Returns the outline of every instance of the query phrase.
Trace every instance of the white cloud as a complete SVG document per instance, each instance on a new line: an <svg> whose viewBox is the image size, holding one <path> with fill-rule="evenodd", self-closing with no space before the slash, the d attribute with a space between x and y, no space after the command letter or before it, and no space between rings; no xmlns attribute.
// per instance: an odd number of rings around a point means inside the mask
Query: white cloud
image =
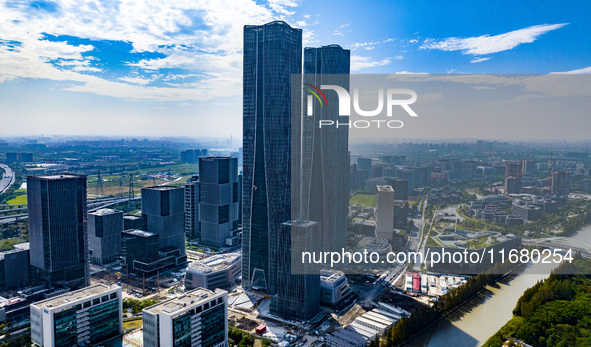
<svg viewBox="0 0 591 347"><path fill-rule="evenodd" d="M297 2L292 0L268 0L269 5L272 10L278 13L285 15L292 15L296 12L290 11L286 8L291 8L299 6Z"/></svg>
<svg viewBox="0 0 591 347"><path fill-rule="evenodd" d="M0 45L0 82L22 78L45 79L75 82L74 86L67 89L126 98L159 98L204 100L219 96L239 95L241 91L242 59L242 34L244 24L262 24L278 18L289 19L299 2L291 0L270 0L265 4L258 4L253 0L179 0L104 2L89 2L85 0L61 0L56 2L56 12L44 12L33 9L25 2L0 3L0 40L21 42L15 48ZM44 34L55 35L65 35L94 40L110 40L131 42L134 52L159 52L167 57L160 59L146 59L130 65L150 73L156 72L161 68L181 68L184 75L198 76L200 83L192 85L175 83L175 88L148 87L136 76L127 76L120 80L110 81L86 73L101 71L81 54L94 50L93 45L76 45L71 42L52 42L44 39ZM307 40L314 40L314 32L307 33ZM167 75L164 81L175 79Z"/></svg>
<svg viewBox="0 0 591 347"><path fill-rule="evenodd" d="M362 69L376 67L383 66L387 65L391 63L391 59L387 58L381 60L375 61L369 57L353 55L351 58L351 71L358 71Z"/></svg>
<svg viewBox="0 0 591 347"><path fill-rule="evenodd" d="M350 22L345 24L340 25L333 31L333 35L340 36L345 36L346 33L351 32L351 30L343 30L350 26Z"/></svg>
<svg viewBox="0 0 591 347"><path fill-rule="evenodd" d="M478 57L473 59L472 58L471 63L478 63L486 61L490 59L490 57Z"/></svg>
<svg viewBox="0 0 591 347"><path fill-rule="evenodd" d="M146 79L137 77L123 77L118 79L125 82L128 82L134 84L145 85L150 83L151 81L150 79Z"/></svg>
<svg viewBox="0 0 591 347"><path fill-rule="evenodd" d="M552 74L591 74L591 66L588 67L564 72L552 72Z"/></svg>
<svg viewBox="0 0 591 347"><path fill-rule="evenodd" d="M461 51L465 54L475 55L480 56L495 53L512 49L521 44L526 43L530 43L534 41L540 36L550 31L558 29L570 23L563 23L561 24L551 24L537 25L493 36L485 35L477 37L459 38L453 37L440 40L430 39L424 41L420 48L423 49L433 49L445 51Z"/></svg>
<svg viewBox="0 0 591 347"><path fill-rule="evenodd" d="M354 50L360 49L371 50L375 48L378 45L386 43L394 42L396 40L392 38L388 38L380 41L378 41L356 42L348 46L349 49Z"/></svg>

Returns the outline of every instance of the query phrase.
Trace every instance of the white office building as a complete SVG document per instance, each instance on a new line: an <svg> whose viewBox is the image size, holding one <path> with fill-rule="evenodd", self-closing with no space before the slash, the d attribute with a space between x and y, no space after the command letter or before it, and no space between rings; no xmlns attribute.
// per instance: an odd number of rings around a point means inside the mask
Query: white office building
<svg viewBox="0 0 591 347"><path fill-rule="evenodd" d="M185 293L180 297L164 301L143 310L143 347L164 347L175 346L224 347L228 345L228 296L226 291L218 289L214 291L200 288Z"/></svg>
<svg viewBox="0 0 591 347"><path fill-rule="evenodd" d="M376 223L376 238L384 238L391 242L392 239L392 235L394 227L394 191L391 185L378 185L377 190Z"/></svg>
<svg viewBox="0 0 591 347"><path fill-rule="evenodd" d="M99 284L30 304L31 322L31 338L34 346L53 347L84 345L93 345L109 339L121 334L123 325L122 316L122 289L118 286L109 287L103 284Z"/></svg>

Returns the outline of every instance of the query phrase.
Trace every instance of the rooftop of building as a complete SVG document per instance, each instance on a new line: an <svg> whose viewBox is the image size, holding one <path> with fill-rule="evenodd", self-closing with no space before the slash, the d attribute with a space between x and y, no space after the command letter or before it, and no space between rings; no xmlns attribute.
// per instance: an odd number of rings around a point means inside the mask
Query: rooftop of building
<svg viewBox="0 0 591 347"><path fill-rule="evenodd" d="M89 297L94 296L98 294L104 293L116 288L121 288L116 286L111 287L104 284L96 284L98 285L91 286L78 290L70 292L64 294L40 301L31 304L39 308L50 308L57 307L68 304L76 302Z"/></svg>
<svg viewBox="0 0 591 347"><path fill-rule="evenodd" d="M143 217L132 215L124 215L124 219L133 220L138 220L142 218Z"/></svg>
<svg viewBox="0 0 591 347"><path fill-rule="evenodd" d="M15 249L0 252L0 260L3 260L5 256L11 254L25 251L29 250L29 243L22 243L24 244L20 244L14 245Z"/></svg>
<svg viewBox="0 0 591 347"><path fill-rule="evenodd" d="M368 237L364 237L358 244L358 248L369 249L376 249L378 250L386 248L390 245L389 244L388 240L384 238Z"/></svg>
<svg viewBox="0 0 591 347"><path fill-rule="evenodd" d="M163 191L167 191L181 189L185 189L181 187L169 186L151 186L149 187L143 187L142 190L148 190Z"/></svg>
<svg viewBox="0 0 591 347"><path fill-rule="evenodd" d="M198 288L191 291L184 293L182 296L164 301L161 302L147 308L143 311L156 315L163 311L169 314L173 314L178 311L190 305L196 305L224 291L217 290L214 292L210 290L202 288Z"/></svg>
<svg viewBox="0 0 591 347"><path fill-rule="evenodd" d="M394 192L394 190L391 185L377 185L376 187L378 192Z"/></svg>
<svg viewBox="0 0 591 347"><path fill-rule="evenodd" d="M123 231L125 233L137 236L146 237L148 237L156 235L156 234L146 231L135 229L131 229Z"/></svg>
<svg viewBox="0 0 591 347"><path fill-rule="evenodd" d="M334 282L345 276L344 272L343 272L339 270L328 270L324 269L322 270L321 271L321 282Z"/></svg>
<svg viewBox="0 0 591 347"><path fill-rule="evenodd" d="M88 214L92 214L98 216L108 215L111 214L120 213L121 211L113 209L105 208L90 212L88 212Z"/></svg>
<svg viewBox="0 0 591 347"><path fill-rule="evenodd" d="M222 271L226 269L237 262L241 261L241 255L236 253L226 253L212 256L201 260L194 261L189 264L189 270L194 270L197 272L205 274L215 272Z"/></svg>
<svg viewBox="0 0 591 347"><path fill-rule="evenodd" d="M304 220L299 219L297 220L288 221L282 224L291 226L308 227L316 224L318 223L314 221Z"/></svg>
<svg viewBox="0 0 591 347"><path fill-rule="evenodd" d="M85 175L81 175L68 173L63 173L61 174L43 175L39 175L27 176L30 177L35 178L43 180L57 180L62 179L79 178L83 178L87 177Z"/></svg>

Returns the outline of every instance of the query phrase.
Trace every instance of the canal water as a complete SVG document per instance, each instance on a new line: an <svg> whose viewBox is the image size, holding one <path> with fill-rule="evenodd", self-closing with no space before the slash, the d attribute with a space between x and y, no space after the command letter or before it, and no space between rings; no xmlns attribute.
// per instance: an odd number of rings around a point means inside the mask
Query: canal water
<svg viewBox="0 0 591 347"><path fill-rule="evenodd" d="M446 346L464 346L469 347L482 345L508 321L512 318L512 312L519 298L525 290L541 280L547 278L551 269L547 265L537 264L532 264L520 270L516 275L507 278L494 286L489 286L485 292L449 316L409 343L409 346L431 347ZM591 225L587 225L575 235L570 238L591 245Z"/></svg>

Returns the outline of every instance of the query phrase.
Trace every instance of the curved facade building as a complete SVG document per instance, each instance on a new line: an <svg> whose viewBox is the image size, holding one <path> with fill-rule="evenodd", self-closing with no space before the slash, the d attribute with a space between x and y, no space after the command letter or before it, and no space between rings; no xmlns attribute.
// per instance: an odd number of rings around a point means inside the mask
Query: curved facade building
<svg viewBox="0 0 591 347"><path fill-rule="evenodd" d="M243 257L242 284L244 288L264 290L271 294L276 293L277 263L277 237L281 224L291 219L291 171L292 155L291 151L292 103L291 78L293 74L302 74L302 30L291 27L283 21L275 21L262 25L248 25L244 27L243 70L243 242Z"/></svg>

